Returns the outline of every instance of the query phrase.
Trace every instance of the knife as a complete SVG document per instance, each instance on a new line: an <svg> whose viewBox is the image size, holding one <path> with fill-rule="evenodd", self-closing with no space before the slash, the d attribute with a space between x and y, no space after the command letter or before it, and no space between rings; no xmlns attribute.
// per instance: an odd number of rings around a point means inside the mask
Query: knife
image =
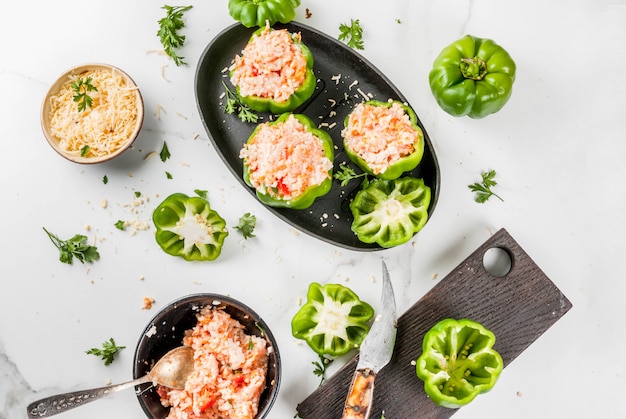
<svg viewBox="0 0 626 419"><path fill-rule="evenodd" d="M378 372L391 360L395 344L397 324L395 299L392 286L386 265L383 260L382 264L383 274L383 283L380 310L368 334L360 346L359 360L356 367L344 406L342 419L369 419L373 399L375 379Z"/></svg>

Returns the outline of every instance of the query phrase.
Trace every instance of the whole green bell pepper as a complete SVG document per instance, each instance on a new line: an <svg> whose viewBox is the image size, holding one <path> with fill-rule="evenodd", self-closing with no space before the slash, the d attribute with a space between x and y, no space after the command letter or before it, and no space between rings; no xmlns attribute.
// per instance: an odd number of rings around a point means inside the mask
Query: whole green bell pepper
<svg viewBox="0 0 626 419"><path fill-rule="evenodd" d="M327 284L323 286L315 282L310 284L307 294L307 301L294 316L291 323L293 336L298 339L303 339L317 353L322 355L341 356L360 346L370 329L369 322L374 315L374 310L369 304L361 300L350 288L337 284Z"/></svg>
<svg viewBox="0 0 626 419"><path fill-rule="evenodd" d="M393 247L404 243L410 240L414 234L421 230L427 221L431 194L430 188L426 186L423 180L407 176L393 180L375 179L365 187L359 190L350 204L350 208L354 218L351 228L357 235L358 239L365 243L376 243L385 248Z"/></svg>
<svg viewBox="0 0 626 419"><path fill-rule="evenodd" d="M229 0L228 5L229 13L232 18L242 23L245 27L249 28L257 26L262 27L268 22L271 27L277 22L284 23L290 23L296 16L296 9L300 4L300 0Z"/></svg>
<svg viewBox="0 0 626 419"><path fill-rule="evenodd" d="M269 187L265 184L260 187L253 185L250 179L250 167L244 157L243 166L243 180L247 185L256 189L256 194L260 201L267 205L274 207L281 207L295 209L305 209L312 205L315 199L328 193L332 186L332 166L328 172L328 177L322 183L310 185L303 193L294 198L284 198L285 192L284 185L280 179L276 179L278 183L278 187ZM332 139L328 133L315 127L313 121L303 114L298 114L284 113L277 120L264 123L271 126L283 123L292 115L303 125L306 131L310 132L320 140L320 144L326 157L333 163L334 157L334 145ZM254 129L247 142L249 144L254 141L254 138L260 129L262 124L260 124Z"/></svg>
<svg viewBox="0 0 626 419"><path fill-rule="evenodd" d="M469 403L478 395L486 392L493 388L503 369L503 361L499 353L492 348L497 338L492 332L479 323L468 319L457 320L448 318L440 321L427 332L423 340L422 353L417 359L416 368L416 374L424 383L425 391L432 401L441 406L452 408L457 408Z"/></svg>
<svg viewBox="0 0 626 419"><path fill-rule="evenodd" d="M310 50L302 41L300 37L294 34L290 34L294 44L302 53L306 62L306 66L305 77L302 83L286 100L282 101L275 100L271 97L266 97L253 95L245 96L241 94L241 90L239 86L235 85L236 91L241 101L253 110L259 112L270 112L277 115L284 113L291 112L304 103L313 95L317 84L317 80L313 72L314 60L313 54ZM274 30L273 28L261 27L254 32L250 37L250 41L259 36L266 30ZM231 80L236 70L235 69L230 71Z"/></svg>
<svg viewBox="0 0 626 419"><path fill-rule="evenodd" d="M352 161L364 171L381 179L385 179L390 180L399 178L404 173L413 169L418 166L422 159L424 151L424 136L422 130L417 124L417 117L414 111L408 106L398 101L385 101L371 100L364 103L365 106L370 106L390 108L395 104L399 105L409 118L411 126L417 134L416 140L413 146L413 151L409 154L398 159L386 167L383 171L376 173L364 159L354 150L349 145L344 136L344 149L348 158ZM350 114L344 119L344 126L346 131L350 129Z"/></svg>
<svg viewBox="0 0 626 419"><path fill-rule="evenodd" d="M508 52L492 40L468 35L446 47L435 60L432 69L429 74L429 82L433 95L442 109L453 116L468 116L472 118L481 118L498 111L506 104L511 95L516 73L516 65Z"/></svg>
<svg viewBox="0 0 626 419"><path fill-rule="evenodd" d="M173 193L157 206L153 213L152 219L156 230L156 240L160 247L168 254L181 257L189 261L207 261L214 260L220 255L224 240L228 234L225 220L215 211L211 209L208 201L200 197L190 197L182 193Z"/></svg>

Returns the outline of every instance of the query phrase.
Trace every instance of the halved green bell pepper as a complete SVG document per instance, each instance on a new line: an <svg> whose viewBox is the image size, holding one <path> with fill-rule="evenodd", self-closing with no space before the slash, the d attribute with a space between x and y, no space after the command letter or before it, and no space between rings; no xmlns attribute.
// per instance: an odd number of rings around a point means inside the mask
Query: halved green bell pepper
<svg viewBox="0 0 626 419"><path fill-rule="evenodd" d="M229 13L232 18L242 23L244 26L249 28L257 26L264 27L268 21L271 27L277 22L286 23L292 22L296 15L296 9L300 4L300 0L229 0L228 5Z"/></svg>
<svg viewBox="0 0 626 419"><path fill-rule="evenodd" d="M220 255L224 240L228 234L225 220L215 211L211 209L208 201L200 197L190 197L182 193L174 193L166 198L162 203L157 206L153 213L152 219L156 230L156 240L160 247L168 254L181 257L189 261L207 261L214 260Z"/></svg>
<svg viewBox="0 0 626 419"><path fill-rule="evenodd" d="M457 320L448 318L440 321L427 332L423 340L422 353L417 359L416 368L416 374L424 383L425 391L432 401L441 406L452 408L457 408L469 403L478 395L486 392L493 388L504 367L502 358L498 352L492 348L497 338L492 332L479 323L468 319Z"/></svg>
<svg viewBox="0 0 626 419"><path fill-rule="evenodd" d="M314 60L313 54L297 35L291 34L292 41L296 47L300 49L306 61L306 70L305 77L300 87L296 90L284 101L278 101L270 97L265 97L252 95L248 96L243 96L238 85L235 85L237 94L242 102L255 111L260 112L270 112L277 115L284 113L291 112L304 103L313 95L317 84L317 80L313 72ZM267 28L262 26L251 35L250 42L257 36L261 35ZM231 80L235 71L233 69L230 73ZM275 30L270 27L269 30Z"/></svg>
<svg viewBox="0 0 626 419"><path fill-rule="evenodd" d="M365 243L376 243L385 248L393 247L404 243L410 240L414 234L421 230L428 220L428 209L431 197L430 189L423 180L407 176L393 180L375 179L357 193L350 204L350 208L354 218L351 228L357 235L358 239Z"/></svg>
<svg viewBox="0 0 626 419"><path fill-rule="evenodd" d="M327 284L323 286L315 282L310 284L307 294L307 301L292 318L292 334L295 338L305 340L310 347L317 353L321 355L341 356L347 353L351 350L359 347L370 329L369 322L374 314L373 308L367 303L360 300L356 293L344 286L337 284Z"/></svg>
<svg viewBox="0 0 626 419"><path fill-rule="evenodd" d="M516 64L507 51L492 40L467 35L446 47L435 60L429 76L430 87L435 98L442 109L453 116L468 116L472 118L481 118L498 111L506 104L511 95L516 73Z"/></svg>
<svg viewBox="0 0 626 419"><path fill-rule="evenodd" d="M243 166L243 179L246 184L256 189L256 194L260 201L267 205L274 207L282 207L294 209L302 209L307 208L312 205L315 199L328 193L332 186L332 166L328 173L328 177L320 184L310 186L300 195L295 198L286 199L281 196L284 192L281 179L276 179L278 182L278 187L264 188L255 187L250 180L250 168L244 157ZM332 139L328 133L315 127L313 121L303 114L298 114L284 113L276 121L264 123L271 126L284 123L292 114L304 127L306 131L310 132L320 140L320 144L323 149L324 155L332 162L334 159L334 145ZM261 123L255 129L250 136L247 143L251 143L261 127Z"/></svg>
<svg viewBox="0 0 626 419"><path fill-rule="evenodd" d="M382 179L390 180L399 178L402 174L413 169L418 166L422 159L424 151L424 136L422 130L417 124L417 117L414 111L410 107L399 101L385 101L371 100L364 103L365 105L390 108L394 104L398 104L409 118L412 127L417 133L417 139L414 145L414 149L412 153L406 156L400 158L396 161L388 165L386 169L379 173L375 173L369 165L358 153L351 149L344 137L344 150L349 159L367 173ZM344 119L344 124L345 130L349 128L350 114Z"/></svg>

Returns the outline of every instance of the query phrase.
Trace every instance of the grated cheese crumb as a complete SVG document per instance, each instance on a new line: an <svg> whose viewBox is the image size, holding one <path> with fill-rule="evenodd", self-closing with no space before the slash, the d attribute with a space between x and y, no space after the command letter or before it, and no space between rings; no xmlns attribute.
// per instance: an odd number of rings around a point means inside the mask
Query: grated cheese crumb
<svg viewBox="0 0 626 419"><path fill-rule="evenodd" d="M102 199L100 203L101 208L107 208L108 205L108 201L106 199Z"/></svg>

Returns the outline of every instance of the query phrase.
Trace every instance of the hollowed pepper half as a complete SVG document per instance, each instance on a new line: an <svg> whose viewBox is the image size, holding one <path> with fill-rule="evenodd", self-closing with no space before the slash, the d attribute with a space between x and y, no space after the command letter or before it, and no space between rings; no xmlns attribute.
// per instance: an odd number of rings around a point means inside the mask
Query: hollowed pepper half
<svg viewBox="0 0 626 419"><path fill-rule="evenodd" d="M417 359L416 368L417 376L423 381L426 394L438 405L450 408L457 408L469 403L478 395L492 389L503 369L503 361L499 353L492 348L497 338L492 332L479 323L468 319L453 319L449 318L440 321L427 332L423 340L422 353Z"/></svg>

